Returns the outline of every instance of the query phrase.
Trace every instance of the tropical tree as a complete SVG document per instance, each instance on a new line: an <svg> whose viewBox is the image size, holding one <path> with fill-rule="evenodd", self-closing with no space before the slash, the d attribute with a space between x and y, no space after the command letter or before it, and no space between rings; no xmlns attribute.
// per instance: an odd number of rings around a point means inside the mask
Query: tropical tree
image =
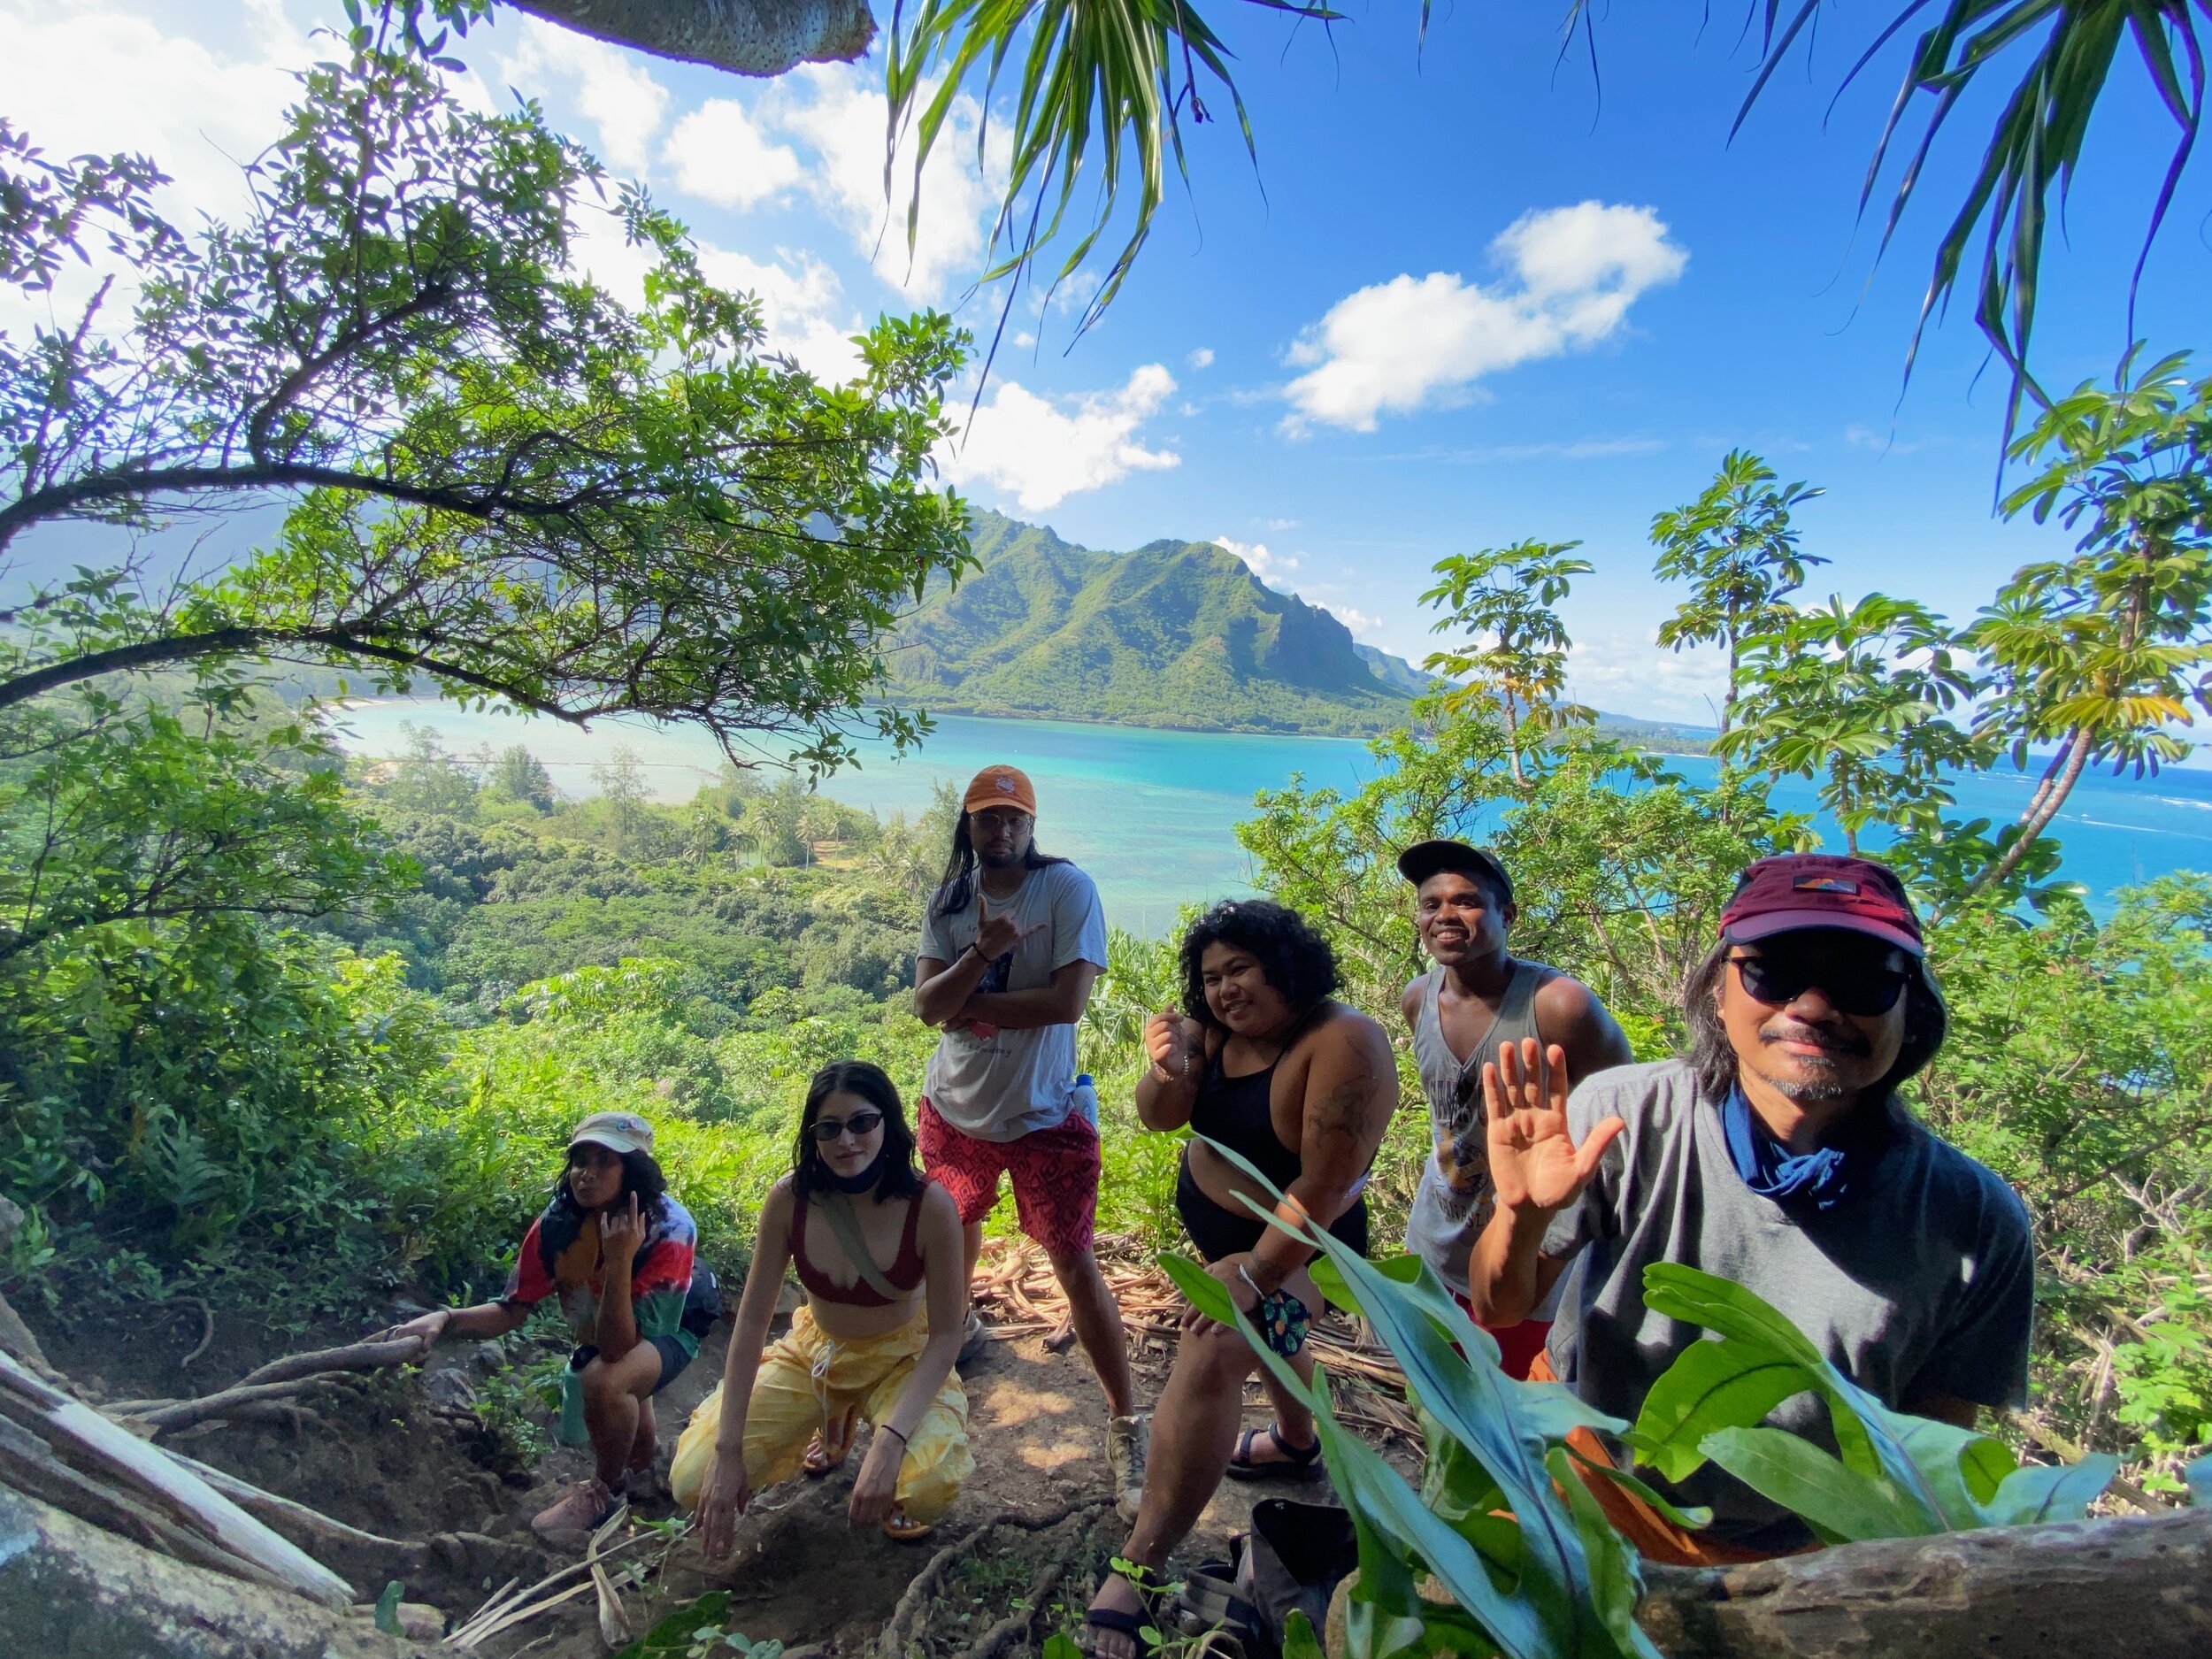
<svg viewBox="0 0 2212 1659"><path fill-rule="evenodd" d="M1778 630L1747 641L1742 658L1746 689L1740 724L1715 743L1715 752L1752 772L1817 779L1822 803L1843 829L1848 849L1856 854L1868 827L1881 824L1903 833L1940 833L1955 771L1981 764L1988 745L1947 717L1982 689L1967 656L1942 618L1917 603L1871 593L1853 605L1833 596L1825 605L1791 611Z"/></svg>
<svg viewBox="0 0 2212 1659"><path fill-rule="evenodd" d="M2130 380L2131 353L2111 388L2085 382L2047 411L2013 447L2013 457L2043 469L2005 499L2003 511L2082 530L2074 557L2024 566L1962 637L1989 663L1994 687L1977 729L2009 746L2018 765L2032 745L2056 742L2057 747L2003 851L1973 883L1978 893L2008 879L2058 811L2085 768L2105 763L2141 774L2185 757L2193 746L2169 728L2192 723L2191 708L2212 711L2212 680L2202 671L2212 657L2212 379L2187 381L2185 356L2168 357Z"/></svg>
<svg viewBox="0 0 2212 1659"><path fill-rule="evenodd" d="M516 744L498 752L489 770L488 783L514 803L529 805L541 813L550 812L557 801L557 793L548 769L525 745Z"/></svg>
<svg viewBox="0 0 2212 1659"><path fill-rule="evenodd" d="M1431 632L1459 631L1467 636L1461 647L1428 655L1423 667L1461 683L1439 695L1438 707L1456 714L1483 702L1494 701L1502 711L1510 773L1517 787L1529 783L1524 756L1529 736L1539 741L1566 726L1594 721L1594 710L1564 701L1567 655L1571 641L1555 606L1569 594L1573 578L1594 569L1588 560L1569 557L1580 541L1549 543L1529 540L1506 547L1448 557L1432 568L1444 580L1420 596L1424 605L1446 607Z"/></svg>
<svg viewBox="0 0 2212 1659"><path fill-rule="evenodd" d="M1718 718L1720 733L1728 733L1740 694L1739 674L1743 640L1772 630L1781 623L1784 601L1804 583L1807 567L1828 562L1799 549L1799 533L1790 521L1793 509L1825 493L1802 481L1777 486L1778 474L1763 458L1740 449L1726 454L1714 480L1694 501L1654 516L1649 540L1661 549L1654 569L1663 580L1689 581L1692 593L1659 627L1657 642L1676 651L1707 642L1721 643L1727 654L1728 682Z"/></svg>
<svg viewBox="0 0 2212 1659"><path fill-rule="evenodd" d="M962 360L964 338L941 316L882 321L862 341L858 377L832 388L764 351L757 303L706 282L678 225L634 190L620 198L624 234L655 261L637 313L572 273L576 211L597 166L529 110L491 117L460 107L423 57L396 50L389 15L359 31L349 59L312 69L276 143L248 168L251 210L188 237L153 209L154 165L134 157L54 162L0 126L0 273L27 290L48 290L65 261L89 263L98 286L80 315L0 344L0 558L34 526L84 521L130 528L279 501L285 515L272 544L223 572L150 598L128 565L28 584L0 618L0 710L117 672L259 658L341 665L394 691L417 680L576 721L622 710L701 724L728 749L754 732L785 732L815 765L836 764L858 719L902 741L920 729L910 714L864 707L883 678L877 641L928 580L967 563L961 503L927 486L944 382ZM137 293L129 322L111 326L108 300L120 282Z"/></svg>

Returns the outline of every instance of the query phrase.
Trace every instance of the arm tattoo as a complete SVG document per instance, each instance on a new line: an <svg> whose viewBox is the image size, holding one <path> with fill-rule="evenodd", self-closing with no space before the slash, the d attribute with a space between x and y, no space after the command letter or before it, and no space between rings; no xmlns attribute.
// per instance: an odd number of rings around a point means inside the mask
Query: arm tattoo
<svg viewBox="0 0 2212 1659"><path fill-rule="evenodd" d="M1356 1148L1366 1142L1374 1090L1371 1078L1360 1078L1340 1085L1309 1109L1312 1131L1325 1139L1340 1139Z"/></svg>

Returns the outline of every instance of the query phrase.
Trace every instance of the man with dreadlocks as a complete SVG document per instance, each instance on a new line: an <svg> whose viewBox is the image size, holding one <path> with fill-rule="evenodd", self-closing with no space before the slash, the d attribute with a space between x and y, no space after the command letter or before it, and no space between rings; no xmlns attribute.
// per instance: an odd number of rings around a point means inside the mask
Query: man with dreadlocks
<svg viewBox="0 0 2212 1659"><path fill-rule="evenodd" d="M1531 1376L1563 1381L1600 1412L1632 1421L1651 1386L1701 1334L1646 1307L1643 1269L1665 1260L1740 1283L1781 1311L1851 1379L1895 1409L1971 1427L1978 1410L2024 1401L2033 1288L2032 1232L2024 1207L2001 1179L1922 1126L1895 1094L1940 1048L1947 1021L1911 903L1891 870L1861 857L1792 854L1754 863L1722 914L1718 939L1685 992L1693 1052L1680 1059L1608 1070L1567 1090L1561 1049L1529 1041L1482 1070L1495 1211L1473 1247L1469 1276L1475 1317L1487 1325L1512 1325L1569 1275L1555 1325ZM1738 1563L1808 1547L1813 1535L1795 1517L1709 1463L1666 1493L1679 1505L1709 1505L1713 1525L1692 1533L1594 1471L1585 1478L1600 1502L1647 1558L1678 1565ZM1833 1447L1824 1409L1810 1393L1780 1403L1768 1422ZM1608 1455L1594 1435L1579 1430L1586 1457Z"/></svg>
<svg viewBox="0 0 2212 1659"><path fill-rule="evenodd" d="M1042 1246L1070 1304L1071 1324L1108 1396L1107 1453L1120 1506L1133 1515L1142 1486L1146 1424L1134 1414L1133 1387L1120 1313L1092 1251L1102 1158L1098 1134L1078 1097L1075 1030L1107 957L1103 915L1094 882L1071 862L1039 852L1033 839L1037 802L1030 779L1013 766L988 765L966 789L944 876L926 912L916 969L916 1014L944 1032L928 1064L917 1120L925 1171L950 1193L960 1209L970 1279L980 1248L983 1220L997 1201L1002 1173L1010 1178L1022 1230ZM972 1311L962 1364L979 1356L989 1334Z"/></svg>

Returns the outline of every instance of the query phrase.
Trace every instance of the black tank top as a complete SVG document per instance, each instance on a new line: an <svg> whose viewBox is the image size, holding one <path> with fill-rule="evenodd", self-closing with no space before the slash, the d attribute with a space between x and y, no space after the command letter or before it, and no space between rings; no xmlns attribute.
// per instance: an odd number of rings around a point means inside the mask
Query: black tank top
<svg viewBox="0 0 2212 1659"><path fill-rule="evenodd" d="M1301 1172L1302 1157L1299 1149L1285 1147L1275 1132L1270 1107L1272 1079L1282 1057L1302 1034L1308 1021L1302 1020L1293 1030L1275 1060L1260 1071L1238 1077L1224 1076L1217 1064L1210 1067L1197 1091L1189 1122L1192 1131L1226 1146L1250 1162L1275 1187L1286 1189Z"/></svg>

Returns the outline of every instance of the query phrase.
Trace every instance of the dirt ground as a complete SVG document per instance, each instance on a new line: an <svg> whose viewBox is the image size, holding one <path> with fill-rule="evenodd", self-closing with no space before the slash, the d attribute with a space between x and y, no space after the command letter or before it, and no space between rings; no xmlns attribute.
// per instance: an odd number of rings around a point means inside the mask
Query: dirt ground
<svg viewBox="0 0 2212 1659"><path fill-rule="evenodd" d="M1048 1554L1068 1557L1053 1598L1071 1624L1123 1532L1111 1518L1103 1399L1079 1348L1053 1352L1033 1333L1004 1335L965 1371L976 1471L953 1509L926 1540L903 1544L845 1526L844 1507L865 1448L823 1481L797 1480L756 1495L728 1562L709 1563L690 1540L645 1539L622 1557L639 1564L617 1577L631 1631L641 1635L666 1612L714 1589L730 1593L727 1624L753 1640L822 1649L822 1659L856 1659L870 1650L917 1576L938 1561L931 1616L941 1631L980 1630L1019 1601ZM188 1428L159 1442L383 1538L431 1543L404 1579L406 1600L435 1605L456 1624L512 1578L527 1584L575 1558L542 1550L528 1521L589 1469L587 1452L557 1448L529 1471L495 1472L465 1402L484 1371L475 1344L452 1344L419 1371L377 1373L314 1388L296 1418ZM265 1359L317 1343L260 1339L225 1328L188 1371L178 1364L204 1331L196 1306L162 1306L133 1321L39 1330L50 1358L96 1402L196 1395L229 1384ZM498 1659L529 1653L556 1659L593 1659L604 1653L590 1594L492 1638L473 1651ZM1315 1483L1225 1481L1175 1564L1220 1555L1262 1497L1325 1498ZM721 1373L728 1325L710 1333L697 1360L657 1398L662 1471L681 1426ZM382 1589L392 1562L303 1536L297 1539L371 1600ZM1140 1401L1148 1407L1165 1381L1170 1351L1156 1337L1134 1345ZM664 1486L635 1508L648 1520L675 1515ZM1247 1421L1263 1424L1267 1410L1256 1384L1248 1392Z"/></svg>

